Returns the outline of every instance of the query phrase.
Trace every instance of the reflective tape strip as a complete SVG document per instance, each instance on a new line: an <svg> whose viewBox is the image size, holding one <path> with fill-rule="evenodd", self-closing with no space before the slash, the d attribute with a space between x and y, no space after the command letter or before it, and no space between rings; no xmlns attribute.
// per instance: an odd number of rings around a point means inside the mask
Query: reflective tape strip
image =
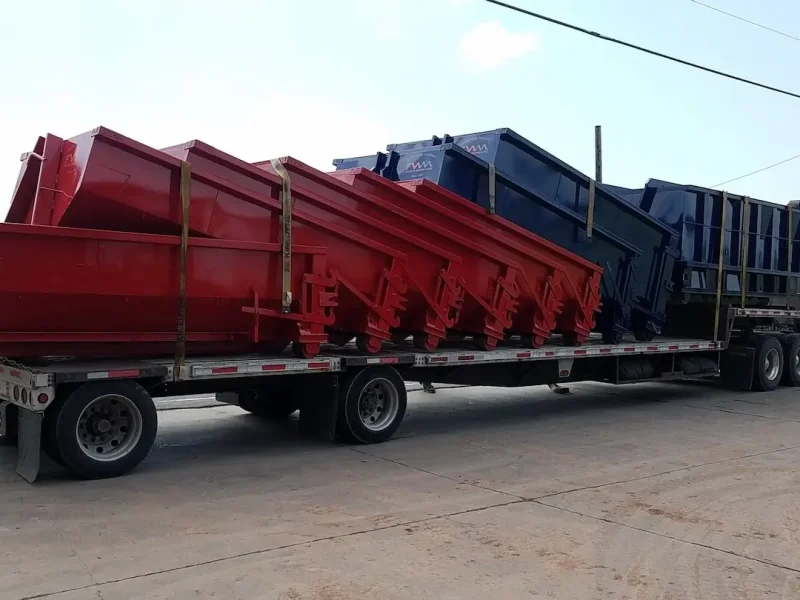
<svg viewBox="0 0 800 600"><path fill-rule="evenodd" d="M140 370L116 370L96 372L91 372L86 374L86 378L89 380L116 379L123 378L134 378L140 376Z"/></svg>

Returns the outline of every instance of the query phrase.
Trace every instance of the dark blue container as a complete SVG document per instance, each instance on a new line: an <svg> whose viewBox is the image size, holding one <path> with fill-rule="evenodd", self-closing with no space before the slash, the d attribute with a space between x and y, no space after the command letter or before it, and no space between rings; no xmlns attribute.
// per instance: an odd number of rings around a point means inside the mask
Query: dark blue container
<svg viewBox="0 0 800 600"><path fill-rule="evenodd" d="M760 200L748 199L745 207L745 197L728 193L724 225L722 221L723 193L718 190L677 184L651 179L643 190L633 191L626 198L680 233L680 259L676 270L678 287L676 300L686 303L704 299L713 300L716 294L718 265L720 253L720 236L724 233L722 260L723 268L722 290L725 303L740 303L744 276L746 304L796 307L798 302L798 275L800 271L800 246L797 242L800 231L800 212L794 207L775 204ZM748 257L743 261L744 252Z"/></svg>
<svg viewBox="0 0 800 600"><path fill-rule="evenodd" d="M595 221L590 239L586 231L586 217L575 210L525 188L498 167L495 171L495 213L603 267L604 273L602 283L603 311L597 320L598 329L610 340L615 341L631 328L633 301L632 293L635 281L634 266L641 258L641 250ZM392 151L380 161L391 166L380 173L391 180L405 181L423 178L428 179L459 195L490 210L489 164L456 145L449 143L425 147ZM338 160L334 163L339 169L357 167L373 168L376 163L374 156L352 159ZM579 190L576 186L575 192L584 207L588 202L588 188Z"/></svg>
<svg viewBox="0 0 800 600"><path fill-rule="evenodd" d="M666 311L672 289L674 262L677 256L678 233L622 197L606 186L597 183L594 211L594 223L608 232L628 241L642 250L642 256L636 261L634 270L632 327L642 340L649 338L647 332L658 333L666 320ZM454 136L387 146L388 150L400 153L417 151L426 146L452 142L503 171L516 183L536 195L569 208L586 219L588 208L588 177L513 131L507 128L484 132ZM510 218L516 222L523 220L530 222L530 204L516 207L517 218Z"/></svg>

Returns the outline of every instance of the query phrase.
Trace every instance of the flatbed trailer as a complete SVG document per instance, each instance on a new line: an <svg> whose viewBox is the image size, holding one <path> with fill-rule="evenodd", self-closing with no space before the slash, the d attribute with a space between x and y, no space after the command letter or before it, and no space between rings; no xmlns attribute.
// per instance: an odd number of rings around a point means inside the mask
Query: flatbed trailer
<svg viewBox="0 0 800 600"><path fill-rule="evenodd" d="M80 360L45 358L22 363L0 358L0 435L18 444L17 472L31 483L38 477L41 451L81 478L117 477L133 469L147 456L155 440L158 419L153 398L189 394L216 394L218 399L270 420L284 418L300 410L300 432L327 440L366 444L388 441L400 426L406 411L406 381L509 387L548 385L557 392L570 382L593 381L617 384L721 376L729 384L741 389L773 390L780 385L800 385L800 333L800 310L730 308L720 311L713 335L702 338L658 338L648 342L626 341L613 346L593 337L580 347L561 346L557 336L542 348L525 349L514 338L491 352L471 349L466 341L448 343L432 352L418 352L410 341L372 355L361 354L354 345L324 347L321 354L309 360L289 355L253 355L189 357L181 364L172 357Z"/></svg>

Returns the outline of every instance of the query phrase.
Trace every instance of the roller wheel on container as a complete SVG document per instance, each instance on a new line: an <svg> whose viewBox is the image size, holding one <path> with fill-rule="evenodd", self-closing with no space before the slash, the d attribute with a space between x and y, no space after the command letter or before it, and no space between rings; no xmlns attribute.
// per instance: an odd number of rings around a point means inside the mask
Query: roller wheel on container
<svg viewBox="0 0 800 600"><path fill-rule="evenodd" d="M321 343L310 343L292 342L292 353L295 357L309 359L315 357L321 351Z"/></svg>
<svg viewBox="0 0 800 600"><path fill-rule="evenodd" d="M492 350L496 348L498 340L496 338L489 336L485 334L480 334L473 337L473 343L476 349L483 351L488 351Z"/></svg>
<svg viewBox="0 0 800 600"><path fill-rule="evenodd" d="M422 333L424 334L414 334L413 339L414 347L420 350L427 351L433 351L439 344L440 339L435 336Z"/></svg>
<svg viewBox="0 0 800 600"><path fill-rule="evenodd" d="M783 349L780 342L775 336L767 335L763 335L755 337L755 361L753 379L753 388L762 391L770 391L776 389L780 383L782 377L784 360L783 355Z"/></svg>
<svg viewBox="0 0 800 600"><path fill-rule="evenodd" d="M341 438L349 442L366 444L381 443L387 441L394 435L401 424L405 415L407 406L407 396L404 381L396 370L389 367L369 367L348 376L340 383L340 395L337 428L337 432Z"/></svg>
<svg viewBox="0 0 800 600"><path fill-rule="evenodd" d="M648 342L652 341L655 337L655 332L648 330L634 330L634 337L636 341L643 342Z"/></svg>
<svg viewBox="0 0 800 600"><path fill-rule="evenodd" d="M606 331L602 333L602 339L603 343L607 344L611 344L615 345L621 343L624 337L624 333L622 332L611 330L613 331Z"/></svg>
<svg viewBox="0 0 800 600"><path fill-rule="evenodd" d="M50 420L42 442L46 452L78 476L87 479L111 478L123 475L135 468L147 455L152 447L157 433L157 413L152 399L145 389L134 381L109 381L86 384L56 400L49 408Z"/></svg>
<svg viewBox="0 0 800 600"><path fill-rule="evenodd" d="M586 337L578 334L574 332L563 332L562 335L562 342L564 346L575 347L579 346L585 341Z"/></svg>
<svg viewBox="0 0 800 600"><path fill-rule="evenodd" d="M532 334L522 334L521 337L521 343L522 347L530 349L534 349L542 347L545 343L545 339L541 336L536 336Z"/></svg>
<svg viewBox="0 0 800 600"><path fill-rule="evenodd" d="M339 346L344 346L353 340L353 334L337 331L332 331L328 333L328 341L332 344Z"/></svg>
<svg viewBox="0 0 800 600"><path fill-rule="evenodd" d="M782 347L784 359L783 370L783 374L781 384L785 386L800 386L800 334L787 334L778 337Z"/></svg>
<svg viewBox="0 0 800 600"><path fill-rule="evenodd" d="M238 402L238 406L244 410L258 417L268 420L283 420L295 413L299 408L299 404L290 389L272 389L266 392L254 389L240 393Z"/></svg>
<svg viewBox="0 0 800 600"><path fill-rule="evenodd" d="M381 350L382 344L382 340L378 337L365 334L360 334L356 336L356 345L359 352L366 354L374 354Z"/></svg>

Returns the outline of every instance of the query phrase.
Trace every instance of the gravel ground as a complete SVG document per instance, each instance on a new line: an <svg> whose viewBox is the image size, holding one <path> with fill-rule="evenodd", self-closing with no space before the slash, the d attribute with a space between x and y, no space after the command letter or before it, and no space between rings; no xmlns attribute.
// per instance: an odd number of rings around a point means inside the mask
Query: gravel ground
<svg viewBox="0 0 800 600"><path fill-rule="evenodd" d="M299 438L295 421L269 426L231 406L162 411L157 448L133 475L111 481L71 481L57 466L48 464L41 480L31 486L14 475L14 448L0 448L0 599L278 599L284 600L459 599L721 599L800 598L800 398L793 388L762 395L723 391L707 385L638 385L621 387L577 385L570 396L556 396L544 388L502 390L483 388L441 389L435 396L411 392L408 417L396 440L379 446L347 447Z"/></svg>

